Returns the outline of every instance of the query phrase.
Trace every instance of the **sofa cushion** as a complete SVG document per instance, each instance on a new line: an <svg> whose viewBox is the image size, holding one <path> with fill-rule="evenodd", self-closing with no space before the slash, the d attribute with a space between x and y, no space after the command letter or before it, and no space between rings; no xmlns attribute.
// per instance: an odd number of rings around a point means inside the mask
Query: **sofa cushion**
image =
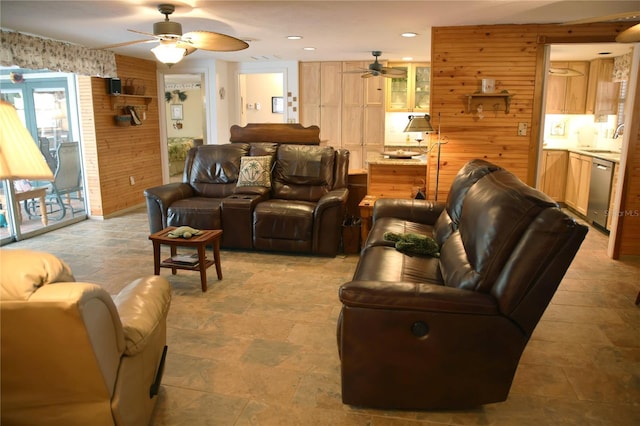
<svg viewBox="0 0 640 426"><path fill-rule="evenodd" d="M270 188L271 186L271 171L272 157L267 155L268 156L246 156L241 158L241 163L239 175L237 183L237 187L245 187L258 186Z"/></svg>
<svg viewBox="0 0 640 426"><path fill-rule="evenodd" d="M167 215L167 226L178 226L187 225L200 230L221 229L221 205L223 200L219 198L199 197L191 197L193 198L182 199L175 202L169 207Z"/></svg>
<svg viewBox="0 0 640 426"><path fill-rule="evenodd" d="M334 170L335 152L332 147L328 147L301 145L281 145L278 149L274 174L273 194L275 198L316 202L333 188L334 182Z"/></svg>
<svg viewBox="0 0 640 426"><path fill-rule="evenodd" d="M437 284L443 285L443 281L439 266L438 258L418 256L409 256L398 251L392 246L373 246L367 248L365 254L361 255L353 279L355 281L413 282Z"/></svg>
<svg viewBox="0 0 640 426"><path fill-rule="evenodd" d="M206 145L195 148L195 155L188 157L186 166L187 172L187 179L198 195L210 197L224 197L232 194L239 176L240 166L242 157L248 155L250 146L247 144L226 144L222 145Z"/></svg>
<svg viewBox="0 0 640 426"><path fill-rule="evenodd" d="M550 207L557 207L556 203L544 194L526 185L514 175L504 170L499 170L486 175L468 190L463 202L458 229L443 244L441 250L441 269L447 286L455 287L484 292L490 291L505 263L527 229L542 211Z"/></svg>

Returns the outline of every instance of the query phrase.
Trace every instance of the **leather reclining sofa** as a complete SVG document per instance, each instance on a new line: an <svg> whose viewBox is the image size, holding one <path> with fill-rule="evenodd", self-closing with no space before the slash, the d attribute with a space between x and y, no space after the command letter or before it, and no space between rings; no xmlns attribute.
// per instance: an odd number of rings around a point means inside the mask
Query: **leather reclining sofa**
<svg viewBox="0 0 640 426"><path fill-rule="evenodd" d="M343 402L350 405L389 409L460 409L506 400L522 352L587 233L587 227L577 223L544 194L526 185L510 172L482 160L475 160L466 164L456 175L445 204L419 200L379 199L374 206L372 228L364 245L353 279L340 288L339 297L343 305L338 323L337 334L341 368ZM422 234L434 238L440 248L439 258L404 254L383 237L385 232Z"/></svg>
<svg viewBox="0 0 640 426"><path fill-rule="evenodd" d="M231 144L207 145L192 148L187 154L182 182L145 189L145 193L150 229L152 234L169 226L187 225L197 229L223 229L221 247L227 248L306 253L335 257L339 249L348 193L347 184L349 151L320 145L318 126L303 127L298 124L249 124L244 127L235 126L231 128ZM239 186L243 157L266 157L271 157L270 184L262 186Z"/></svg>

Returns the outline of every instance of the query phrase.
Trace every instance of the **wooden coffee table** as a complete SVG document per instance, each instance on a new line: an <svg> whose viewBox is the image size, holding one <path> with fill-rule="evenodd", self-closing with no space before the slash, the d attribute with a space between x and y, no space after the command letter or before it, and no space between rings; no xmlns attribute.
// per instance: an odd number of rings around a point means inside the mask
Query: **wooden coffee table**
<svg viewBox="0 0 640 426"><path fill-rule="evenodd" d="M153 243L154 255L154 274L159 276L160 268L170 268L175 276L178 269L196 271L200 271L201 283L201 287L203 292L207 291L206 269L214 264L216 265L217 276L219 280L223 279L220 260L220 240L223 230L202 230L200 234L187 239L183 238L172 238L168 237L168 233L177 227L168 227L160 231L150 235L149 238ZM198 262L195 266L172 263L170 258L177 254L177 246L190 247L196 247L198 254ZM171 257L161 261L160 257L161 251L161 245L166 245L170 246ZM205 253L207 245L213 245L213 250L214 260L206 259Z"/></svg>

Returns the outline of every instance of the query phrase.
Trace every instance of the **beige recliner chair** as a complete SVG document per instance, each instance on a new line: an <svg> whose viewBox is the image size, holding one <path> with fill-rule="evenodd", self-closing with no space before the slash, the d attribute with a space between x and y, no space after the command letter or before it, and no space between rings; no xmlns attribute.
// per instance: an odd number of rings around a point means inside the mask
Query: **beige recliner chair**
<svg viewBox="0 0 640 426"><path fill-rule="evenodd" d="M99 285L75 281L69 266L52 254L23 250L1 249L0 253L1 359L1 424L94 425L148 425L157 398L166 352L166 320L171 298L170 286L167 280L159 276L139 278L112 297Z"/></svg>

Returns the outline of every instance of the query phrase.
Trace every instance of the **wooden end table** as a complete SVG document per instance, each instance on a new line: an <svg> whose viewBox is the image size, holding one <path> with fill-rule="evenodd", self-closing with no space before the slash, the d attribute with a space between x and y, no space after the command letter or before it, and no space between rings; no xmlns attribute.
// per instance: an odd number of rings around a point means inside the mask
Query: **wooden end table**
<svg viewBox="0 0 640 426"><path fill-rule="evenodd" d="M45 201L46 191L46 187L35 187L25 191L19 192L15 192L15 198L18 205L17 212L18 210L18 221L22 223L22 218L20 206L20 201L39 198L42 225L47 226L48 220Z"/></svg>
<svg viewBox="0 0 640 426"><path fill-rule="evenodd" d="M168 227L160 231L150 235L149 238L153 243L154 255L154 274L159 276L160 268L170 268L174 276L178 269L196 271L200 271L201 286L203 292L207 291L206 269L215 263L218 280L223 280L220 258L220 241L223 231L221 230L202 230L199 235L195 235L188 239L182 238L169 238L168 233L177 227ZM196 247L198 254L198 263L192 266L173 263L170 258L160 261L161 245L168 245L170 248L171 258L177 254L177 247ZM205 253L206 245L213 245L214 260L206 259Z"/></svg>
<svg viewBox="0 0 640 426"><path fill-rule="evenodd" d="M359 205L361 220L361 240L363 245L365 243L372 225L372 221L373 209L375 203L378 197L374 195L367 195L360 201Z"/></svg>

